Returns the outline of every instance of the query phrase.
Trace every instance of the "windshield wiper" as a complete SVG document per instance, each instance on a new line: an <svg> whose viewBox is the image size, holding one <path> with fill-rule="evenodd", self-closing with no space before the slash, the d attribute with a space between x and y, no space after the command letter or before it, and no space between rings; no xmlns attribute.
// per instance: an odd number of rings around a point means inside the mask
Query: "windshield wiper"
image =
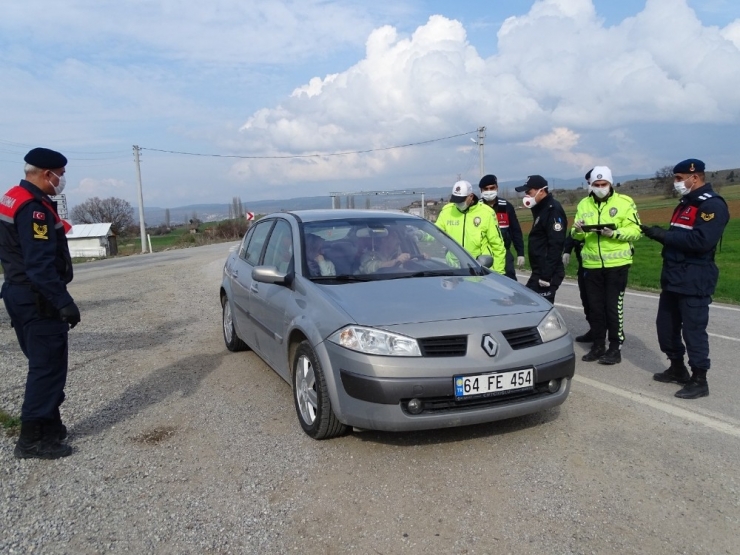
<svg viewBox="0 0 740 555"><path fill-rule="evenodd" d="M448 270L428 270L422 271L396 276L398 279L407 278L423 277L448 276L454 276L459 275L459 269L450 269Z"/></svg>
<svg viewBox="0 0 740 555"><path fill-rule="evenodd" d="M336 276L315 276L308 278L312 281L332 281L355 282L364 282L373 281L377 278L367 275L340 275Z"/></svg>

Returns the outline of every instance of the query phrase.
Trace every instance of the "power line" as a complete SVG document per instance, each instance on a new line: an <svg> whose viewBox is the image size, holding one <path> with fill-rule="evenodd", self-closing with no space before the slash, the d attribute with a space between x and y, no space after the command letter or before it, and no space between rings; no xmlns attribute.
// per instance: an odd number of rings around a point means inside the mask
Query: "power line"
<svg viewBox="0 0 740 555"><path fill-rule="evenodd" d="M191 156L246 159L295 159L320 157L341 156L355 154L360 154L390 150L428 144L468 135L477 131L476 130L440 138L401 145L371 149L319 154L289 155L277 156L251 156L237 155L209 154L175 151L145 147L140 147L141 150Z"/></svg>

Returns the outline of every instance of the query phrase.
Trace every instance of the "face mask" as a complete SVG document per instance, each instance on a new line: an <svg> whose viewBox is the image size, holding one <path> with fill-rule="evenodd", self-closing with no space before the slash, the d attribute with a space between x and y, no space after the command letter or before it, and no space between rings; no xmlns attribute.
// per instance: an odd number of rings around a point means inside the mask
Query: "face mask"
<svg viewBox="0 0 740 555"><path fill-rule="evenodd" d="M610 191L610 187L593 187L592 185L591 190L597 198L602 199L608 195Z"/></svg>
<svg viewBox="0 0 740 555"><path fill-rule="evenodd" d="M488 190L486 191L482 191L481 194L482 198L487 201L492 201L496 199L497 197L497 190Z"/></svg>
<svg viewBox="0 0 740 555"><path fill-rule="evenodd" d="M468 207L467 202L463 202L459 203L456 203L456 206L460 212L464 212L467 211Z"/></svg>
<svg viewBox="0 0 740 555"><path fill-rule="evenodd" d="M525 195L522 200L523 206L526 208L530 208L534 207L537 203L536 196L527 196Z"/></svg>
<svg viewBox="0 0 740 555"><path fill-rule="evenodd" d="M66 179L65 175L58 176L58 175L53 172L51 172L54 176L58 178L59 182L58 186L55 186L50 182L54 191L55 195L61 195L66 185Z"/></svg>
<svg viewBox="0 0 740 555"><path fill-rule="evenodd" d="M674 182L674 189L678 194L682 196L686 195L689 191L684 181L679 181L681 182Z"/></svg>

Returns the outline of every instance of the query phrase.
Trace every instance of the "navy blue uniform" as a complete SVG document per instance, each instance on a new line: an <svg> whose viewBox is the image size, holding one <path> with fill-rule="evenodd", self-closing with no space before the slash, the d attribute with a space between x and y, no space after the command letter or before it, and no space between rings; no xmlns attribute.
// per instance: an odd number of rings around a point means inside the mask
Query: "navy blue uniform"
<svg viewBox="0 0 740 555"><path fill-rule="evenodd" d="M709 308L719 276L719 271L714 259L716 247L729 220L729 212L725 201L712 190L712 185L708 183L682 197L672 216L670 227L665 235L662 252L661 292L656 323L660 348L671 360L683 358L684 353L688 352L689 365L694 370L707 371L710 367L708 335L706 331L709 315Z"/></svg>
<svg viewBox="0 0 740 555"><path fill-rule="evenodd" d="M510 251L512 243L518 256L524 256L524 246L523 235L520 224L513 205L505 199L498 198L491 204L486 203L493 209L496 214L500 231L503 239L506 252L506 256L505 275L510 278L516 280L516 276L513 257Z"/></svg>
<svg viewBox="0 0 740 555"><path fill-rule="evenodd" d="M567 218L561 204L549 193L544 199L535 205L532 209L534 221L528 240L528 254L532 273L526 285L546 299L554 303L555 294L565 275L564 267L562 261L562 255L568 228ZM539 285L539 279L550 283L550 287L543 287Z"/></svg>
<svg viewBox="0 0 740 555"><path fill-rule="evenodd" d="M66 223L58 218L50 198L32 183L22 180L19 186L11 188L0 201L0 259L4 272L4 281L1 294L22 350L30 363L21 415L22 422L59 420L59 406L63 403L68 364L68 324L61 319L59 310L74 302L66 287L73 277L72 265L65 234Z"/></svg>

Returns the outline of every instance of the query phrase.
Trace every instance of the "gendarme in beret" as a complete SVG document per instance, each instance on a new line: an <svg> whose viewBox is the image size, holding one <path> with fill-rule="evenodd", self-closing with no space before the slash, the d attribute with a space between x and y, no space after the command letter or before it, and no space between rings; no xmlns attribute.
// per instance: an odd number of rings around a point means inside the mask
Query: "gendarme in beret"
<svg viewBox="0 0 740 555"><path fill-rule="evenodd" d="M703 173L705 170L705 165L703 161L696 159L688 159L678 163L673 169L673 174L684 174Z"/></svg>
<svg viewBox="0 0 740 555"><path fill-rule="evenodd" d="M41 169L57 169L65 167L67 164L67 158L60 153L53 150L41 147L37 147L29 151L24 158L24 162Z"/></svg>
<svg viewBox="0 0 740 555"><path fill-rule="evenodd" d="M496 176L492 174L487 174L489 175L485 175L480 179L479 183L479 187L482 189L484 187L491 185L497 185L497 178Z"/></svg>

